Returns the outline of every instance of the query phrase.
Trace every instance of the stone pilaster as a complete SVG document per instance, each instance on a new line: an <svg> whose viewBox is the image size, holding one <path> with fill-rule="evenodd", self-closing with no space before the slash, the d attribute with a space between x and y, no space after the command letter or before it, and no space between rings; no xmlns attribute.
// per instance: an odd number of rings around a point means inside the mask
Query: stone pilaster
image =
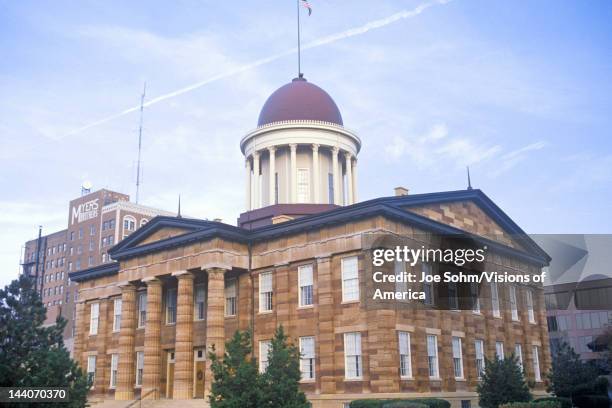
<svg viewBox="0 0 612 408"><path fill-rule="evenodd" d="M84 365L83 360L84 336L85 323L84 320L84 312L85 304L82 300L78 300L76 304L76 308L75 327L76 328L74 342L73 356L75 360L81 367L81 368L86 369L86 365Z"/></svg>
<svg viewBox="0 0 612 408"><path fill-rule="evenodd" d="M216 356L223 356L224 352L225 335L224 328L224 294L225 282L224 278L225 270L220 268L212 268L207 270L208 278L208 299L206 329L206 341L207 351L211 351L214 344ZM212 381L211 362L208 358L206 362L205 385L205 398L208 398Z"/></svg>
<svg viewBox="0 0 612 408"><path fill-rule="evenodd" d="M318 332L320 369L319 386L322 394L332 394L336 392L335 363L334 303L333 280L330 256L317 259L317 273L318 281L317 285L319 304L318 310L319 316Z"/></svg>
<svg viewBox="0 0 612 408"><path fill-rule="evenodd" d="M130 400L134 399L135 368L135 354L134 349L135 345L136 313L136 287L132 284L128 283L121 285L122 295L122 306L121 325L119 343L119 355L117 385L115 395L115 400Z"/></svg>
<svg viewBox="0 0 612 408"><path fill-rule="evenodd" d="M173 399L189 399L193 398L193 313L194 310L193 303L194 276L190 273L186 271L172 274L178 278L177 305L176 333L175 348L175 355L176 357L174 377Z"/></svg>
<svg viewBox="0 0 612 408"><path fill-rule="evenodd" d="M97 351L96 364L95 387L96 393L104 393L108 389L110 378L110 371L108 367L110 364L110 358L106 353L109 322L109 298L105 298L99 300L99 313L98 332L96 336L96 347Z"/></svg>
<svg viewBox="0 0 612 408"><path fill-rule="evenodd" d="M142 396L146 399L159 399L161 384L161 372L162 368L161 357L161 347L160 343L161 337L162 288L162 282L158 279L151 278L143 280L147 283L147 308L144 345L144 366Z"/></svg>

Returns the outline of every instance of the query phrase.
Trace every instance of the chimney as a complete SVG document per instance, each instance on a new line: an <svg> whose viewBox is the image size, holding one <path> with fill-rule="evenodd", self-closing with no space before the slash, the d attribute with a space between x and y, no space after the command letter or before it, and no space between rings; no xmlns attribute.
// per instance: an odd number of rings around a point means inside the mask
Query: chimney
<svg viewBox="0 0 612 408"><path fill-rule="evenodd" d="M400 187L402 186L394 188L395 196L404 196L409 194L409 189L404 187Z"/></svg>

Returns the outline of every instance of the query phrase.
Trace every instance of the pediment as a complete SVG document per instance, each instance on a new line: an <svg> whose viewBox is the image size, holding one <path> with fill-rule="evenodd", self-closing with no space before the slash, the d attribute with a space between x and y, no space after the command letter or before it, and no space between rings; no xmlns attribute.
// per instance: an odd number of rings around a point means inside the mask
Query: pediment
<svg viewBox="0 0 612 408"><path fill-rule="evenodd" d="M478 200L466 199L465 200L449 201L416 205L405 206L404 209L438 222L442 223L497 242L515 249L527 250L520 242L525 236L524 232L517 234L516 228L511 229L501 225L501 217L509 219L498 207L494 209L500 213L492 213L490 207L487 212Z"/></svg>
<svg viewBox="0 0 612 408"><path fill-rule="evenodd" d="M154 218L148 223L123 240L111 249L111 254L121 251L147 245L204 229L208 228L208 221L159 216Z"/></svg>

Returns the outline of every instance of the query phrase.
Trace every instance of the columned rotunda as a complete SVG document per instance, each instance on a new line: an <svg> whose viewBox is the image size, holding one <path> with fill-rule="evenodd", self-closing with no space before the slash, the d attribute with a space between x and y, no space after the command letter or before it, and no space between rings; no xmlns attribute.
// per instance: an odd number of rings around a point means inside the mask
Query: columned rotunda
<svg viewBox="0 0 612 408"><path fill-rule="evenodd" d="M299 77L275 91L266 101L260 114L257 128L249 133L241 140L240 147L246 159L246 207L247 211L278 204L314 204L349 205L357 202L357 156L361 147L361 142L357 135L344 127L341 113L332 98L322 89L303 78Z"/></svg>

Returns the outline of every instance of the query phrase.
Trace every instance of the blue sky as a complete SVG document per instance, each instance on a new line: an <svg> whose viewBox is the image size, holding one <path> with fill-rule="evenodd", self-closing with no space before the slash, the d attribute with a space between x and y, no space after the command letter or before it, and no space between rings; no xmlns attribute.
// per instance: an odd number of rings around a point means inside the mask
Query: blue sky
<svg viewBox="0 0 612 408"><path fill-rule="evenodd" d="M393 186L404 185L416 193L466 188L465 165L471 165L473 185L483 190L529 233L609 233L612 229L612 143L610 138L612 99L612 1L531 1L527 2L458 0L442 3L406 0L354 1L312 0L313 15L303 19L303 43L316 45L303 52L303 71L308 79L326 89L340 106L346 126L356 131L363 140L359 171L361 200L392 194ZM105 187L134 195L138 115L132 112L94 126L85 127L138 105L143 82L147 80L148 100L203 82L211 81L193 90L152 103L145 111L143 204L174 210L180 192L185 214L234 222L243 206L243 161L238 145L240 138L255 126L259 110L270 93L296 75L296 58L288 53L295 47L295 1L226 2L212 1L63 1L45 2L0 0L0 245L0 285L16 276L22 242L35 236L39 223L49 232L65 227L68 203L84 180L91 180L95 189ZM377 20L370 30L349 31Z"/></svg>

